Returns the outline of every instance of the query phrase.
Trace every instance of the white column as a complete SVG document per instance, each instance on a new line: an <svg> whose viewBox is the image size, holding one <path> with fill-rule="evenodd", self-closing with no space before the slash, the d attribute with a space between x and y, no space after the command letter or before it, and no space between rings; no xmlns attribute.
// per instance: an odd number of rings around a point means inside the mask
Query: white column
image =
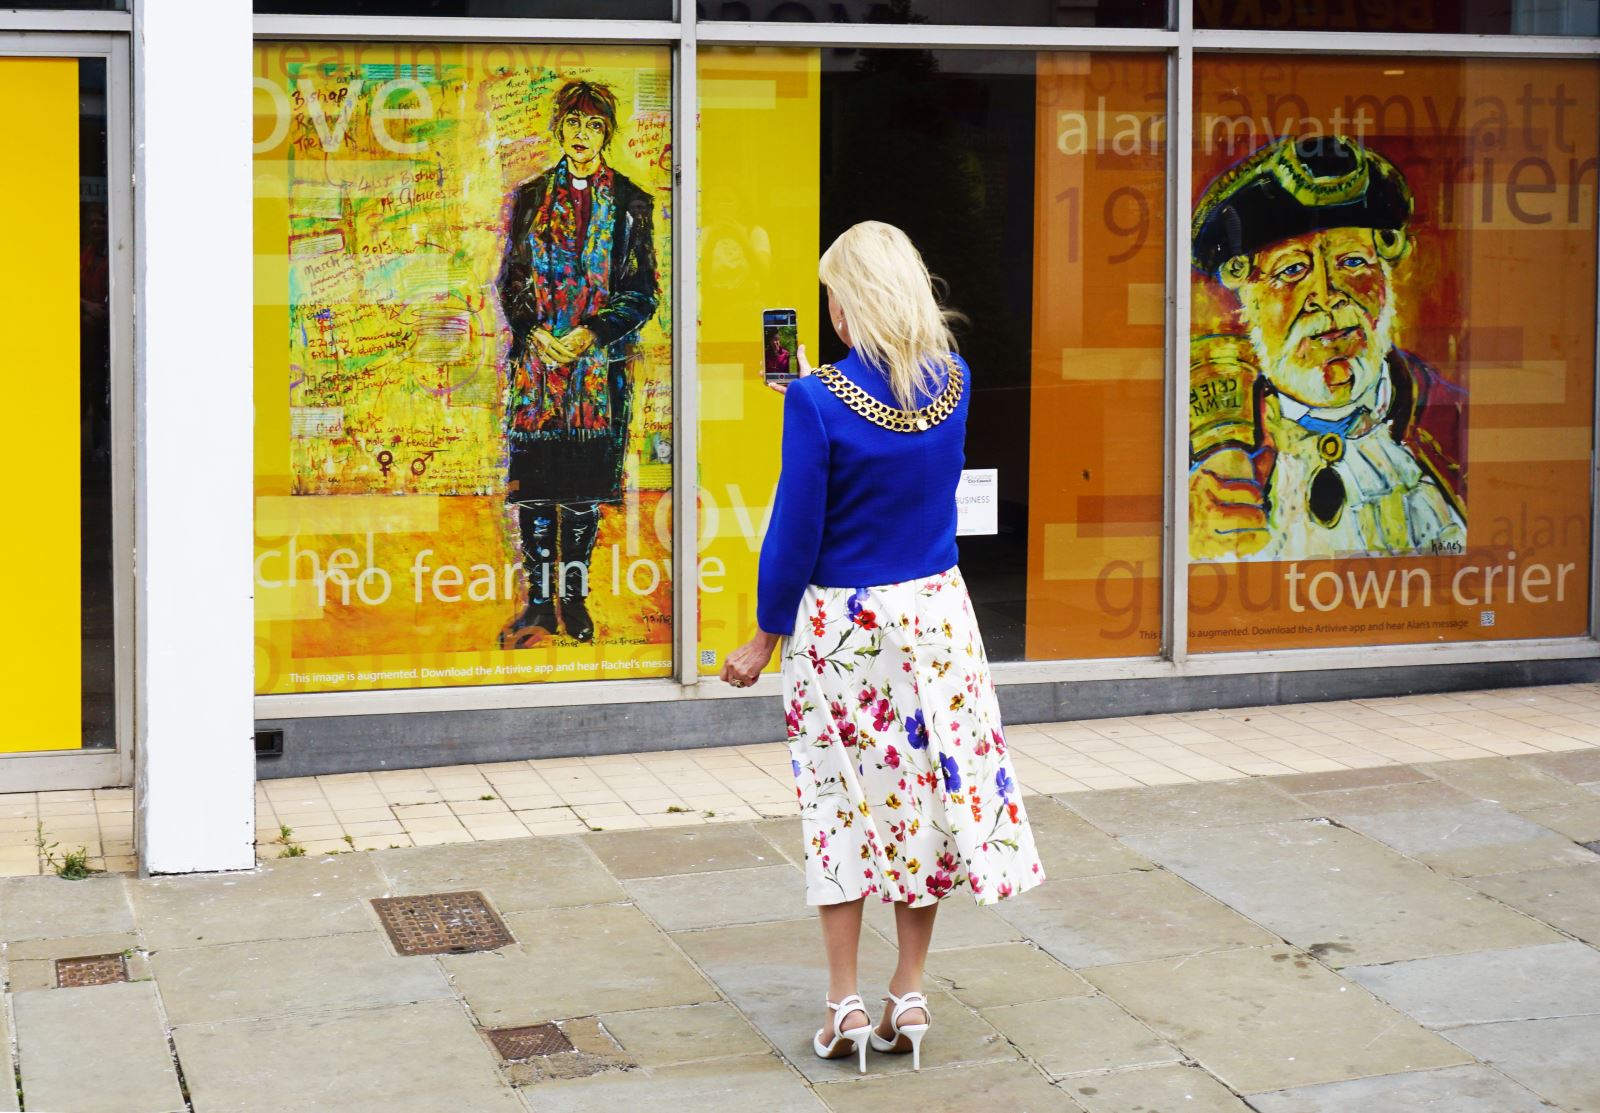
<svg viewBox="0 0 1600 1113"><path fill-rule="evenodd" d="M135 808L140 867L149 874L244 869L253 866L254 823L252 525L251 3L247 0L136 0L134 40L136 447L136 653Z"/></svg>

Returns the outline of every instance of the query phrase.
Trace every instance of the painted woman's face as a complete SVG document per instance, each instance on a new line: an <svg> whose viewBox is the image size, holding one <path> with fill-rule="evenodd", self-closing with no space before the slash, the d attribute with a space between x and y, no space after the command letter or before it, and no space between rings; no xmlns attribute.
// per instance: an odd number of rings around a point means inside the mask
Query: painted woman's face
<svg viewBox="0 0 1600 1113"><path fill-rule="evenodd" d="M559 132L562 149L572 162L587 163L598 157L606 139L606 120L600 116L574 111L568 113L561 121Z"/></svg>

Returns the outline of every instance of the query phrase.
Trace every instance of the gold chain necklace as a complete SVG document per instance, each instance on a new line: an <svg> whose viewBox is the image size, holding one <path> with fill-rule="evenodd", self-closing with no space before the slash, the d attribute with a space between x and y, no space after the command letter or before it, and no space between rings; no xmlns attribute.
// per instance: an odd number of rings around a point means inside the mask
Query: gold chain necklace
<svg viewBox="0 0 1600 1113"><path fill-rule="evenodd" d="M921 409L908 411L879 401L852 382L835 365L824 365L816 369L815 375L830 391L856 413L879 426L892 431L908 433L925 431L945 420L956 409L963 392L963 376L960 367L952 357L946 355L947 383L939 397Z"/></svg>

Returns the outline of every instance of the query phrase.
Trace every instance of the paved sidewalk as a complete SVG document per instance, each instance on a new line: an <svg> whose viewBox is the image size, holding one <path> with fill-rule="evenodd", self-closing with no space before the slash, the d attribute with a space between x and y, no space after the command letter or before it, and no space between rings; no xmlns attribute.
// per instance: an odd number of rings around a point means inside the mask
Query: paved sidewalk
<svg viewBox="0 0 1600 1113"><path fill-rule="evenodd" d="M584 758L553 759L263 781L257 786L258 858L272 860L287 852L315 854L556 834L699 825L793 815L793 783L783 746L761 745ZM1208 711L1010 727L1007 732L1024 790L1036 794L1189 783L1500 755L1532 754L1600 746L1600 683ZM133 870L131 795L126 789L91 792L0 795L0 876L51 873L37 841L58 844L55 853L82 848L90 866L116 872Z"/></svg>
<svg viewBox="0 0 1600 1113"><path fill-rule="evenodd" d="M904 1057L869 1056L869 1075L809 1053L825 983L815 918L801 903L798 821L790 818L516 838L272 860L251 874L167 879L26 877L0 880L0 1046L15 1057L24 1109L75 1113L249 1110L752 1110L973 1110L1232 1113L1515 1113L1600 1111L1600 854L1582 844L1600 840L1600 750L1569 739L1550 752L1033 796L1028 803L1051 881L1017 900L983 910L960 898L944 905L930 968L933 1022L920 1075ZM380 924L378 898L480 891L512 937L490 951L402 958ZM878 997L893 962L892 918L873 907L863 945L862 994ZM59 989L59 958L120 955L130 981ZM556 1024L534 1036L549 1053L504 1062L482 1030ZM1560 690L1593 701L1594 685ZM19 1097L0 1087L0 1111Z"/></svg>

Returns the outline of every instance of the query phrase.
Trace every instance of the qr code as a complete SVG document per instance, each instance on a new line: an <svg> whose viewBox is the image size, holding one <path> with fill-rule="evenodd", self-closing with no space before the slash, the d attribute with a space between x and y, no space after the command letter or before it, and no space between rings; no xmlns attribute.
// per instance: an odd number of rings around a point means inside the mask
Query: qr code
<svg viewBox="0 0 1600 1113"><path fill-rule="evenodd" d="M713 650L700 650L700 660L701 666L714 666L716 663L716 652Z"/></svg>
<svg viewBox="0 0 1600 1113"><path fill-rule="evenodd" d="M1480 611L1479 622L1481 627L1493 627L1496 623L1496 614L1493 610Z"/></svg>

